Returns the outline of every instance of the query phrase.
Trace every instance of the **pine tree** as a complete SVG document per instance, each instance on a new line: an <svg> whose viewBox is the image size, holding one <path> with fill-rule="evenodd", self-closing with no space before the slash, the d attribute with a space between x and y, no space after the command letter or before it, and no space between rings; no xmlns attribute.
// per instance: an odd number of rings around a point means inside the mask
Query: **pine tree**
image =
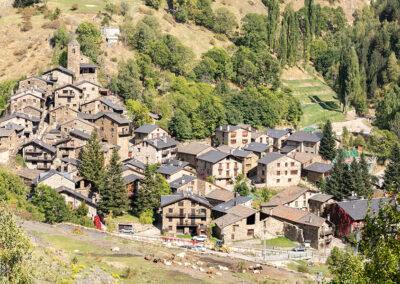
<svg viewBox="0 0 400 284"><path fill-rule="evenodd" d="M369 167L364 154L362 154L359 162L361 173L362 180L363 184L363 191L359 191L359 195L366 197L366 198L371 196L373 192L373 185L372 176L369 172Z"/></svg>
<svg viewBox="0 0 400 284"><path fill-rule="evenodd" d="M362 175L362 173L360 165L356 159L353 159L353 160L350 166L350 186L349 191L355 193L359 196L363 196L365 191L364 187L364 183Z"/></svg>
<svg viewBox="0 0 400 284"><path fill-rule="evenodd" d="M387 68L387 75L389 82L392 82L397 83L399 79L400 75L400 67L398 63L398 61L394 52L392 52L389 57L388 59Z"/></svg>
<svg viewBox="0 0 400 284"><path fill-rule="evenodd" d="M120 161L120 158L116 149L114 149L108 166L107 168L104 187L101 193L101 199L99 205L99 211L106 214L111 213L115 216L122 215L128 211L128 200L126 188L123 181L122 172L122 165Z"/></svg>
<svg viewBox="0 0 400 284"><path fill-rule="evenodd" d="M279 22L280 6L279 0L262 0L263 4L267 7L268 12L267 23L267 34L268 32L267 39L268 43L271 50L275 50L276 42L276 38L278 27Z"/></svg>
<svg viewBox="0 0 400 284"><path fill-rule="evenodd" d="M167 182L163 176L155 172L156 168L152 166L148 166L145 172L145 176L142 182L142 186L134 197L133 204L133 209L134 213L138 216L143 212L147 210L154 210L158 208L160 204L161 195L166 195L171 193L170 187Z"/></svg>
<svg viewBox="0 0 400 284"><path fill-rule="evenodd" d="M79 171L80 175L89 181L92 185L92 190L96 192L100 192L104 185L104 175L105 177L104 168L104 155L97 132L93 131L89 139L86 144L83 148L80 154L80 158L81 162L79 166Z"/></svg>
<svg viewBox="0 0 400 284"><path fill-rule="evenodd" d="M332 174L326 179L325 188L325 192L332 195L337 199L340 200L350 195L351 193L351 174L348 165L344 161L344 155L343 150L339 150L334 166L332 170Z"/></svg>
<svg viewBox="0 0 400 284"><path fill-rule="evenodd" d="M384 180L384 187L386 191L396 194L400 193L400 145L396 144L393 148L391 154L390 161L385 171Z"/></svg>
<svg viewBox="0 0 400 284"><path fill-rule="evenodd" d="M336 144L332 128L332 125L329 119L324 126L322 139L321 140L320 146L319 153L324 159L333 161L332 160L335 158L336 154L336 150L335 148Z"/></svg>

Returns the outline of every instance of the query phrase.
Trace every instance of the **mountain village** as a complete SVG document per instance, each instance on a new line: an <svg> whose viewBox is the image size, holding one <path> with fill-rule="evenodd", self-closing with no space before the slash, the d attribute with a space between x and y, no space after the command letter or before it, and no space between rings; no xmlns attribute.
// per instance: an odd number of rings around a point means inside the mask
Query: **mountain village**
<svg viewBox="0 0 400 284"><path fill-rule="evenodd" d="M126 198L130 199L140 191L146 168L149 164L157 164L156 172L164 176L173 194L161 196L159 212L159 235L174 237L182 235L193 236L205 235L216 238L227 245L240 241L258 239L264 240L283 236L303 246L307 245L316 250L331 248L335 238L341 238L357 231L362 227L368 210L378 211L382 200L386 200L378 187L371 202L361 196L350 196L343 200L335 200L333 196L320 192L316 184L330 175L333 165L318 154L322 136L320 132L275 129L257 130L248 125L220 125L210 140L180 143L165 130L157 125L158 115L152 113L153 123L133 128L134 122L128 115L121 98L97 83L97 67L81 54L79 43L74 39L68 46L68 66L52 68L35 77L30 77L20 81L17 90L11 95L6 113L0 120L0 132L1 162L6 163L20 154L27 168L18 169L18 174L32 188L41 184L54 188L72 208L77 208L83 203L89 208L88 215L93 221L98 216L97 207L101 194L91 192L91 183L79 174L80 152L94 131L100 136L106 163L110 160L112 152L116 148L123 164L123 178L126 189ZM253 195L242 196L234 190L235 181L243 176L249 185L259 188L274 188L277 193L269 200L254 207Z"/></svg>

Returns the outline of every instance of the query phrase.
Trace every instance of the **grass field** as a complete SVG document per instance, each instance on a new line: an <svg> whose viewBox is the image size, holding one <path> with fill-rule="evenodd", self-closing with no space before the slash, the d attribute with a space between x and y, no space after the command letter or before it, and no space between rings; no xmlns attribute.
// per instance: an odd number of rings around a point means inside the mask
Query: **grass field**
<svg viewBox="0 0 400 284"><path fill-rule="evenodd" d="M309 75L308 78L300 79L292 79L294 80L286 79L282 80L284 85L292 90L296 98L298 98L302 106L303 112L303 117L300 123L301 128L313 125L318 125L325 122L328 118L332 121L342 121L345 117L341 110L340 104L335 93L329 86L319 79Z"/></svg>
<svg viewBox="0 0 400 284"><path fill-rule="evenodd" d="M267 247L281 247L288 248L295 247L296 243L284 237L276 237L278 238L268 239L270 240L265 240L265 243Z"/></svg>

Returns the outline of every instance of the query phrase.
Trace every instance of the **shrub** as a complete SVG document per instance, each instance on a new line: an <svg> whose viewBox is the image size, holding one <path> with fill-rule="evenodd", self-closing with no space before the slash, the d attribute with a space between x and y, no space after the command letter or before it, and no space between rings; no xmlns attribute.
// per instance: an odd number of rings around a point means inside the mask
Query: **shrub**
<svg viewBox="0 0 400 284"><path fill-rule="evenodd" d="M145 0L145 5L153 8L157 10L160 8L161 4L161 0Z"/></svg>
<svg viewBox="0 0 400 284"><path fill-rule="evenodd" d="M235 16L232 12L225 8L220 8L215 11L214 20L213 31L217 33L223 33L221 34L231 35L238 25L237 20Z"/></svg>
<svg viewBox="0 0 400 284"><path fill-rule="evenodd" d="M21 8L30 6L41 2L41 0L15 0L13 4L13 7L16 8Z"/></svg>
<svg viewBox="0 0 400 284"><path fill-rule="evenodd" d="M139 222L142 224L152 224L154 222L153 211L150 209L148 209L144 211L139 215Z"/></svg>

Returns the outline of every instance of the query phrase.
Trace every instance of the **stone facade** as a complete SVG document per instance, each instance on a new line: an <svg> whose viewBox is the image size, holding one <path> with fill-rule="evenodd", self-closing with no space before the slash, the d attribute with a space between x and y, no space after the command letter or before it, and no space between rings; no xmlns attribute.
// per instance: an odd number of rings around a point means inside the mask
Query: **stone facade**
<svg viewBox="0 0 400 284"><path fill-rule="evenodd" d="M52 164L56 156L56 149L48 145L44 145L44 143L37 142L34 140L29 142L22 146L22 155L25 161L28 168L30 169L47 170L51 169Z"/></svg>
<svg viewBox="0 0 400 284"><path fill-rule="evenodd" d="M72 120L78 117L79 112L77 110L64 105L65 106L60 106L53 109L49 111L48 117L49 119L49 124L57 124L59 125Z"/></svg>
<svg viewBox="0 0 400 284"><path fill-rule="evenodd" d="M261 163L258 164L257 169L257 177L258 181L268 187L283 187L296 185L300 182L301 176L301 163L291 158L286 156L282 156L282 157L273 161L266 165Z"/></svg>
<svg viewBox="0 0 400 284"><path fill-rule="evenodd" d="M60 87L68 84L72 84L73 80L73 75L71 71L64 68L55 68L45 72L42 76L42 78L53 82L55 87Z"/></svg>
<svg viewBox="0 0 400 284"><path fill-rule="evenodd" d="M21 111L25 108L29 106L34 107L38 109L42 109L44 106L44 99L41 93L40 92L32 91L33 92L28 91L26 92L18 93L14 95L10 98L9 112L12 113L19 111Z"/></svg>
<svg viewBox="0 0 400 284"><path fill-rule="evenodd" d="M251 143L251 130L249 126L235 126L228 125L224 126L221 126L215 130L215 139L217 142L217 144L227 145L228 146L234 148L242 147L250 143Z"/></svg>
<svg viewBox="0 0 400 284"><path fill-rule="evenodd" d="M54 107L66 106L76 110L79 110L80 105L83 95L82 90L79 88L71 84L70 84L59 88L54 91Z"/></svg>
<svg viewBox="0 0 400 284"><path fill-rule="evenodd" d="M166 234L174 236L178 234L190 234L194 235L206 233L211 220L211 211L210 207L204 205L195 201L195 200L189 198L185 198L169 205L162 207L162 229Z"/></svg>
<svg viewBox="0 0 400 284"><path fill-rule="evenodd" d="M97 129L96 125L85 120L81 118L77 117L60 125L60 129L63 134L68 134L71 130L76 129L84 132L88 134L91 134L93 130Z"/></svg>

